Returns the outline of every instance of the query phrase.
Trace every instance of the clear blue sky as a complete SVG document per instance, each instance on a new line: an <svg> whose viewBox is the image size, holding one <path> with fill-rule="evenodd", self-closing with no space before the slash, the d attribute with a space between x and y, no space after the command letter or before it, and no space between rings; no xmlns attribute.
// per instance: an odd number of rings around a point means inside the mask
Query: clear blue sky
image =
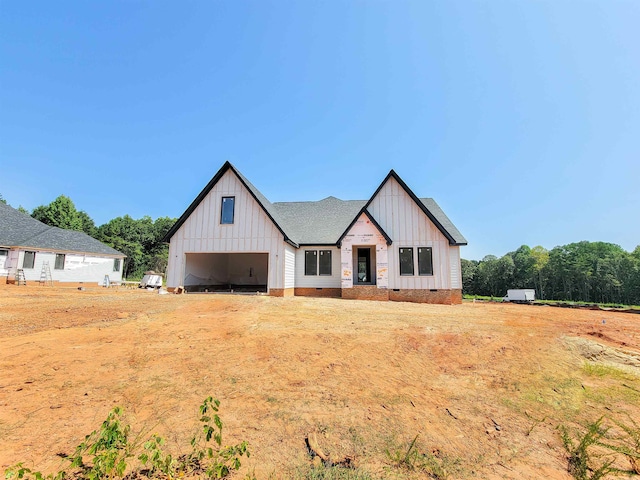
<svg viewBox="0 0 640 480"><path fill-rule="evenodd" d="M117 216L179 216L224 162L230 160L272 201L316 200L332 195L345 199L368 199L392 167L419 196L434 197L470 242L462 251L463 258L479 259L488 254L502 255L524 244L549 247L581 240L613 242L630 251L640 244L640 0L501 0L241 1L0 1L0 192L11 205L33 209L65 193L99 225Z"/></svg>

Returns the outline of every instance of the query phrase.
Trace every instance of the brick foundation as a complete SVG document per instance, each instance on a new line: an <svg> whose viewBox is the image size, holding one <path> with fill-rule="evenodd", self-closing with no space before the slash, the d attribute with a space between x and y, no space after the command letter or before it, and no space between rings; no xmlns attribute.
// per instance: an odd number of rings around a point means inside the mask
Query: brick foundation
<svg viewBox="0 0 640 480"><path fill-rule="evenodd" d="M295 296L321 297L340 298L342 290L341 288L307 288L295 287Z"/></svg>
<svg viewBox="0 0 640 480"><path fill-rule="evenodd" d="M281 289L277 289L271 288L273 289L269 289L269 296L280 297L290 297L294 296L294 288Z"/></svg>
<svg viewBox="0 0 640 480"><path fill-rule="evenodd" d="M401 289L397 291L390 288L389 293L389 300L396 301L436 304L442 304L449 305L462 303L462 297L461 290L421 290Z"/></svg>
<svg viewBox="0 0 640 480"><path fill-rule="evenodd" d="M385 301L389 301L389 290L378 288L375 285L367 286L360 285L349 288L342 289L342 298L347 299L372 300Z"/></svg>

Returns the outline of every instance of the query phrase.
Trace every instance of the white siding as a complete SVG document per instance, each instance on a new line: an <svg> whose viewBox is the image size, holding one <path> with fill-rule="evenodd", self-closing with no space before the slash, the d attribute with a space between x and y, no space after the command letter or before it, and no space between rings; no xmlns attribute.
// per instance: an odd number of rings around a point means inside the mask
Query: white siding
<svg viewBox="0 0 640 480"><path fill-rule="evenodd" d="M170 242L167 272L167 287L176 287L184 282L184 263L186 253L214 253L229 252L240 253L269 253L269 265L268 288L283 288L284 282L283 270L285 246L284 237L231 169L227 171L173 236ZM227 225L220 224L222 196L235 196L234 223Z"/></svg>
<svg viewBox="0 0 640 480"><path fill-rule="evenodd" d="M451 289L462 289L461 267L460 262L460 246L449 246L449 253L451 273Z"/></svg>
<svg viewBox="0 0 640 480"><path fill-rule="evenodd" d="M26 268L23 269L27 282L36 282L40 280L44 262L48 262L53 282L82 282L102 284L104 280L105 275L109 275L110 282L118 282L122 280L122 274L123 260L121 257L119 271L113 272L114 262L114 257L102 257L88 254L86 255L70 253L65 253L65 260L64 269L55 269L56 252L44 251L36 251L35 258L34 267L30 269ZM23 268L24 254L25 249L18 252L18 260L16 265L12 265L10 275L14 277L16 269Z"/></svg>
<svg viewBox="0 0 640 480"><path fill-rule="evenodd" d="M302 246L296 250L295 269L295 287L304 288L341 288L341 251L337 247L323 246ZM309 276L305 275L305 251L310 250L330 250L332 258L332 276L324 275L319 275Z"/></svg>
<svg viewBox="0 0 640 480"><path fill-rule="evenodd" d="M285 273L284 288L295 288L295 277L296 255L295 249L290 245L286 244L285 247L285 253L284 251L285 259Z"/></svg>
<svg viewBox="0 0 640 480"><path fill-rule="evenodd" d="M388 262L389 266L389 288L404 289L453 289L450 277L451 272L448 240L428 218L394 178L390 177L370 204L368 210L382 228L391 238L393 243L389 248ZM433 276L419 276L417 268L417 251L415 247L431 247L433 256ZM400 276L399 267L399 251L400 247L414 247L414 276Z"/></svg>

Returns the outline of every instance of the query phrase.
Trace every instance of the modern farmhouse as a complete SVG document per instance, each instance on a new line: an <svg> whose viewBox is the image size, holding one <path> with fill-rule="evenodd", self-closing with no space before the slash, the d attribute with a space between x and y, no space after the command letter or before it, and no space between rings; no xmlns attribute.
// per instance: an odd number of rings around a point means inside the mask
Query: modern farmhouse
<svg viewBox="0 0 640 480"><path fill-rule="evenodd" d="M461 302L460 246L467 244L465 239L432 198L417 197L392 169L369 200L345 200L329 197L319 201L270 203L231 163L226 162L182 215L164 238L170 244L166 284L170 290L182 285L187 292L263 292L276 296L301 295L450 304Z"/></svg>
<svg viewBox="0 0 640 480"><path fill-rule="evenodd" d="M119 282L122 278L123 262L125 255L118 251L81 232L49 226L5 204L0 201L0 278L4 278L6 283L39 282L75 284L86 283L103 283L107 274L110 281Z"/></svg>

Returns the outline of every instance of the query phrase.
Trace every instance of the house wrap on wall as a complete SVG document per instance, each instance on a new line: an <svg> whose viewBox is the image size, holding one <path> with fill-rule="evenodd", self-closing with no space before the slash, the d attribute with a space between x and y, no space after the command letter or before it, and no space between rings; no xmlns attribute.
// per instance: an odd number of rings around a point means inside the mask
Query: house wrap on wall
<svg viewBox="0 0 640 480"><path fill-rule="evenodd" d="M14 283L18 268L23 271L27 283L40 281L45 262L49 267L52 281L63 283L103 283L105 275L109 275L110 281L119 282L122 278L124 254L110 247L82 232L58 228L47 225L5 204L0 201L0 277L5 279L6 283Z"/></svg>
<svg viewBox="0 0 640 480"><path fill-rule="evenodd" d="M263 292L276 296L300 295L452 304L461 302L460 247L468 243L432 198L417 197L392 169L369 200L342 200L332 197L313 202L269 202L231 163L226 162L168 232L164 240L170 243L166 285L171 289L183 285L188 292Z"/></svg>

